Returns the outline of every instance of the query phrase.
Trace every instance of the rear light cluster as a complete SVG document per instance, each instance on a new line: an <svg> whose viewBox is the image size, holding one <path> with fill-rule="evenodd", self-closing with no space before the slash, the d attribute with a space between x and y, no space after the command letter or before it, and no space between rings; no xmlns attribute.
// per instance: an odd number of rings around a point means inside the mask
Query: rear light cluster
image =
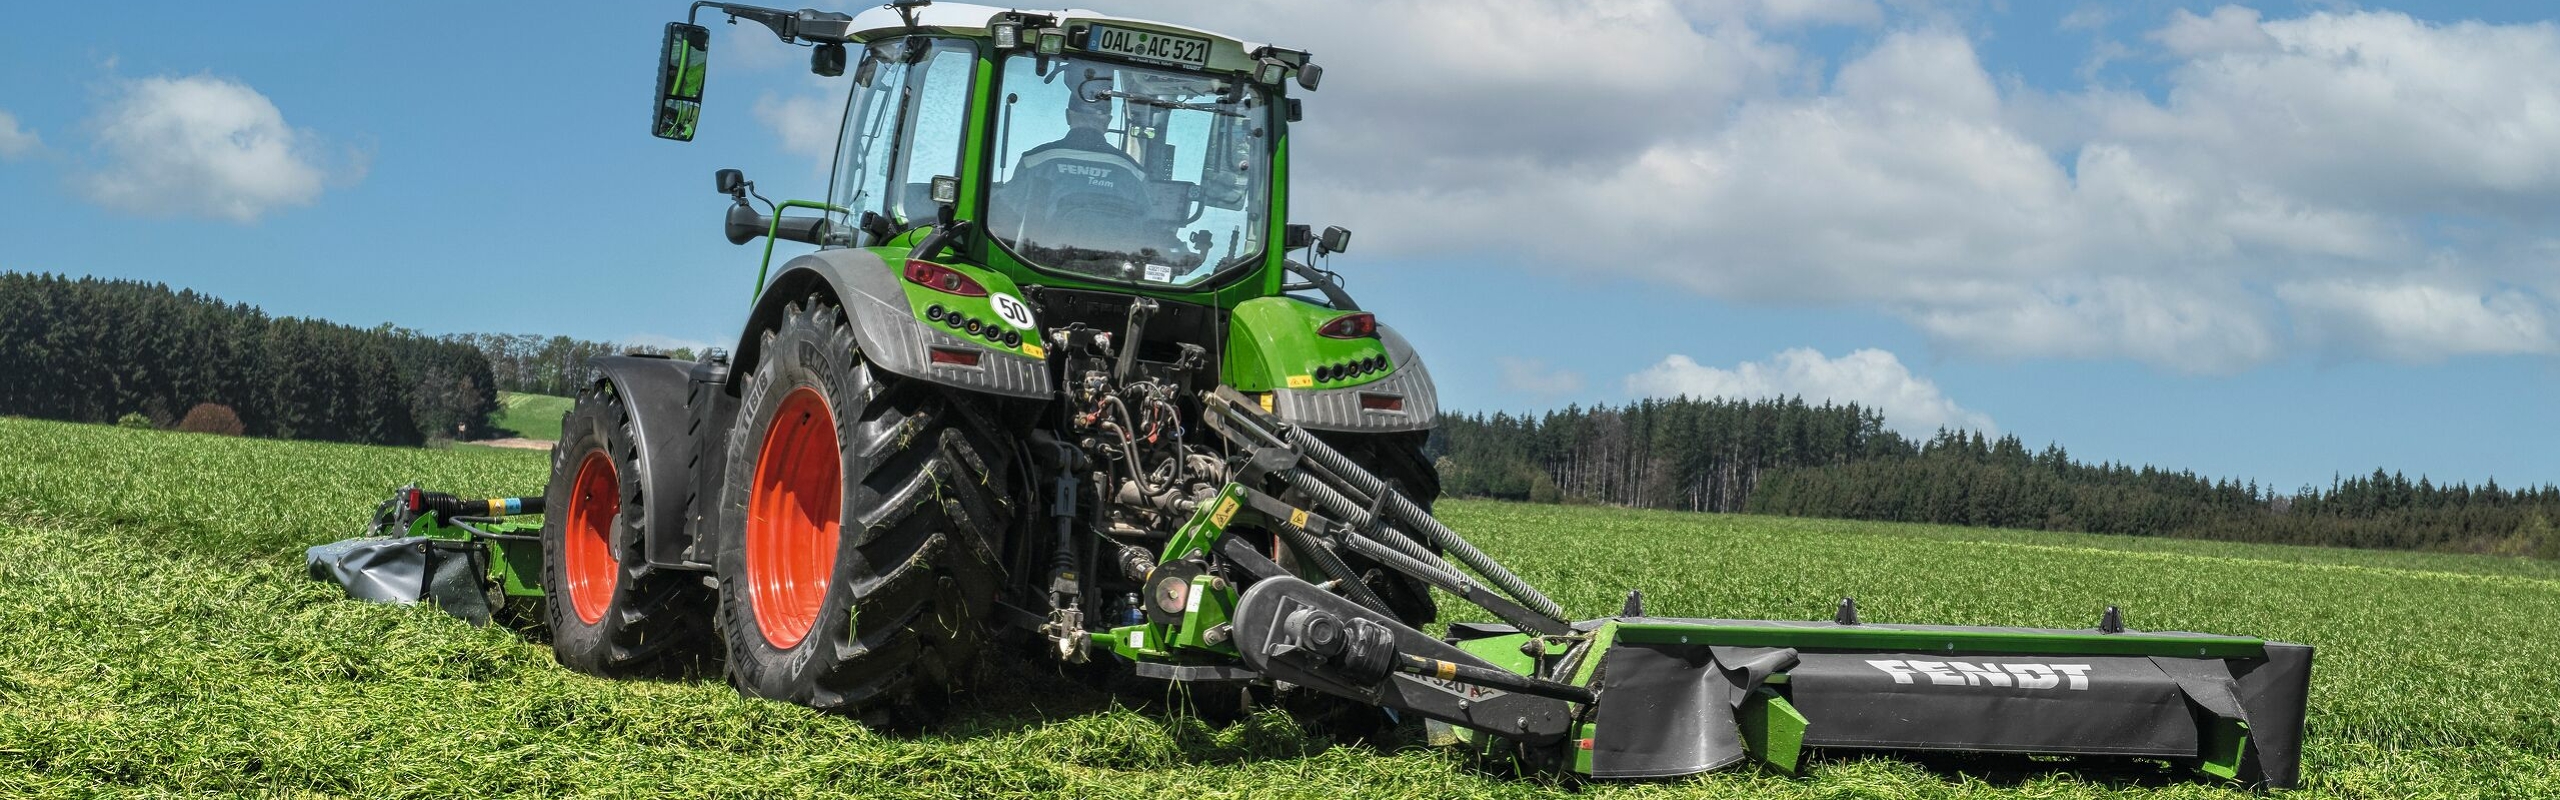
<svg viewBox="0 0 2560 800"><path fill-rule="evenodd" d="M975 338L982 338L991 343L998 343L1009 348L1019 347L1023 340L1019 332L999 323L987 322L968 317L955 310L947 309L937 303L927 308L925 314L927 320L942 323L956 332Z"/></svg>
<svg viewBox="0 0 2560 800"><path fill-rule="evenodd" d="M1357 312L1333 319L1319 328L1318 333L1323 336L1338 339L1375 338L1377 334L1377 325L1373 314L1366 312Z"/></svg>
<svg viewBox="0 0 2560 800"><path fill-rule="evenodd" d="M1330 382L1366 376L1385 371L1391 367L1386 355L1381 354L1344 363L1321 366L1312 371L1314 379L1319 382Z"/></svg>
<svg viewBox="0 0 2560 800"><path fill-rule="evenodd" d="M904 270L904 279L921 286L950 294L973 297L984 297L988 295L987 290L975 280L953 269L929 262L911 259L906 262Z"/></svg>

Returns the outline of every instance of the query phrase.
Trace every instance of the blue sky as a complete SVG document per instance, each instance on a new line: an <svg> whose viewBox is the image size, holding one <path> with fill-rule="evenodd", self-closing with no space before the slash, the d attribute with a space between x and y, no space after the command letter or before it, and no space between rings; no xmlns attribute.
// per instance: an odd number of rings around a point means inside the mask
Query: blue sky
<svg viewBox="0 0 2560 800"><path fill-rule="evenodd" d="M1354 228L1360 247L1333 260L1359 298L1423 347L1453 407L1522 410L1677 393L1799 393L1881 404L1906 429L1970 424L2068 446L2077 457L2166 465L2293 486L2383 466L2442 479L2559 482L2560 377L2560 39L2541 4L1926 2L1922 0L1510 0L1454 8L1405 2L1091 3L1310 49L1331 69L1297 135L1298 221ZM131 26L58 5L18 9L0 64L0 268L160 280L289 314L421 328L726 344L749 297L756 252L723 242L711 170L738 166L773 196L819 196L841 91L753 27L721 30L700 139L680 146L643 133L657 32L683 5L577 4L515 16L396 4L131 4Z"/></svg>

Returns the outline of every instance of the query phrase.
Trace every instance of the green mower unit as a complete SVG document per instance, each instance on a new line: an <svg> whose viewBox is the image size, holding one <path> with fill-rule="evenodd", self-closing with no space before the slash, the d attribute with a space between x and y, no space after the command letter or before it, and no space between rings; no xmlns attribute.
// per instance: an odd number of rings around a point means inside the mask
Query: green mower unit
<svg viewBox="0 0 2560 800"><path fill-rule="evenodd" d="M2090 630L1870 624L1845 599L1831 621L1655 618L1633 592L1618 615L1581 621L1430 515L1439 480L1423 448L1439 409L1430 373L1409 343L1295 253L1342 253L1351 234L1288 223L1289 133L1323 74L1305 51L1087 11L1028 11L903 0L856 15L699 2L692 9L765 26L848 90L835 166L823 199L769 202L735 169L717 173L731 242L768 241L736 346L688 362L645 356L601 357L564 423L545 497L437 511L415 492L389 532L465 550L483 602L538 593L556 657L571 668L609 677L718 668L739 691L896 725L929 722L997 642L1037 643L1036 658L1121 664L1139 676L1225 692L1302 693L1375 718L1421 718L1433 737L1540 770L1605 779L1666 778L1746 764L1794 775L1816 750L1942 751L2154 759L2253 787L2295 785L2312 648L2242 637L2128 631L2113 608ZM687 141L698 131L711 36L690 17L664 33L652 134ZM1428 634L1446 597L1490 616ZM339 544L313 550L314 574L346 582L346 561ZM772 265L776 240L815 244L816 251ZM547 511L539 528L499 522L497 512Z"/></svg>

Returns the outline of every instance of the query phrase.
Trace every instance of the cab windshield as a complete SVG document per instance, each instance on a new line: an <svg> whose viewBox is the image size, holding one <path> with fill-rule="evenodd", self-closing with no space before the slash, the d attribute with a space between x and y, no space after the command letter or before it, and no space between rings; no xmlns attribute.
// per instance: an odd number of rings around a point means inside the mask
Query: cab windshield
<svg viewBox="0 0 2560 800"><path fill-rule="evenodd" d="M1234 78L1185 73L1077 57L1009 56L1003 70L996 160L986 231L1019 259L1038 268L1108 281L1179 286L1198 284L1263 256L1269 173L1269 100L1259 87Z"/></svg>

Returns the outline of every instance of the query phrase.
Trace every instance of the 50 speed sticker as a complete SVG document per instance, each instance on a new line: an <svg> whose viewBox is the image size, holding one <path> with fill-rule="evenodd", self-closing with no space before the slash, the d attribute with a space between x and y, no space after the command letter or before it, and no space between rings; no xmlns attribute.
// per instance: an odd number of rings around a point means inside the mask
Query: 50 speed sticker
<svg viewBox="0 0 2560 800"><path fill-rule="evenodd" d="M991 294L990 301L994 311L1004 322L1017 329L1028 330L1033 328L1035 323L1034 318L1028 306L1018 298L1009 294L999 292Z"/></svg>

